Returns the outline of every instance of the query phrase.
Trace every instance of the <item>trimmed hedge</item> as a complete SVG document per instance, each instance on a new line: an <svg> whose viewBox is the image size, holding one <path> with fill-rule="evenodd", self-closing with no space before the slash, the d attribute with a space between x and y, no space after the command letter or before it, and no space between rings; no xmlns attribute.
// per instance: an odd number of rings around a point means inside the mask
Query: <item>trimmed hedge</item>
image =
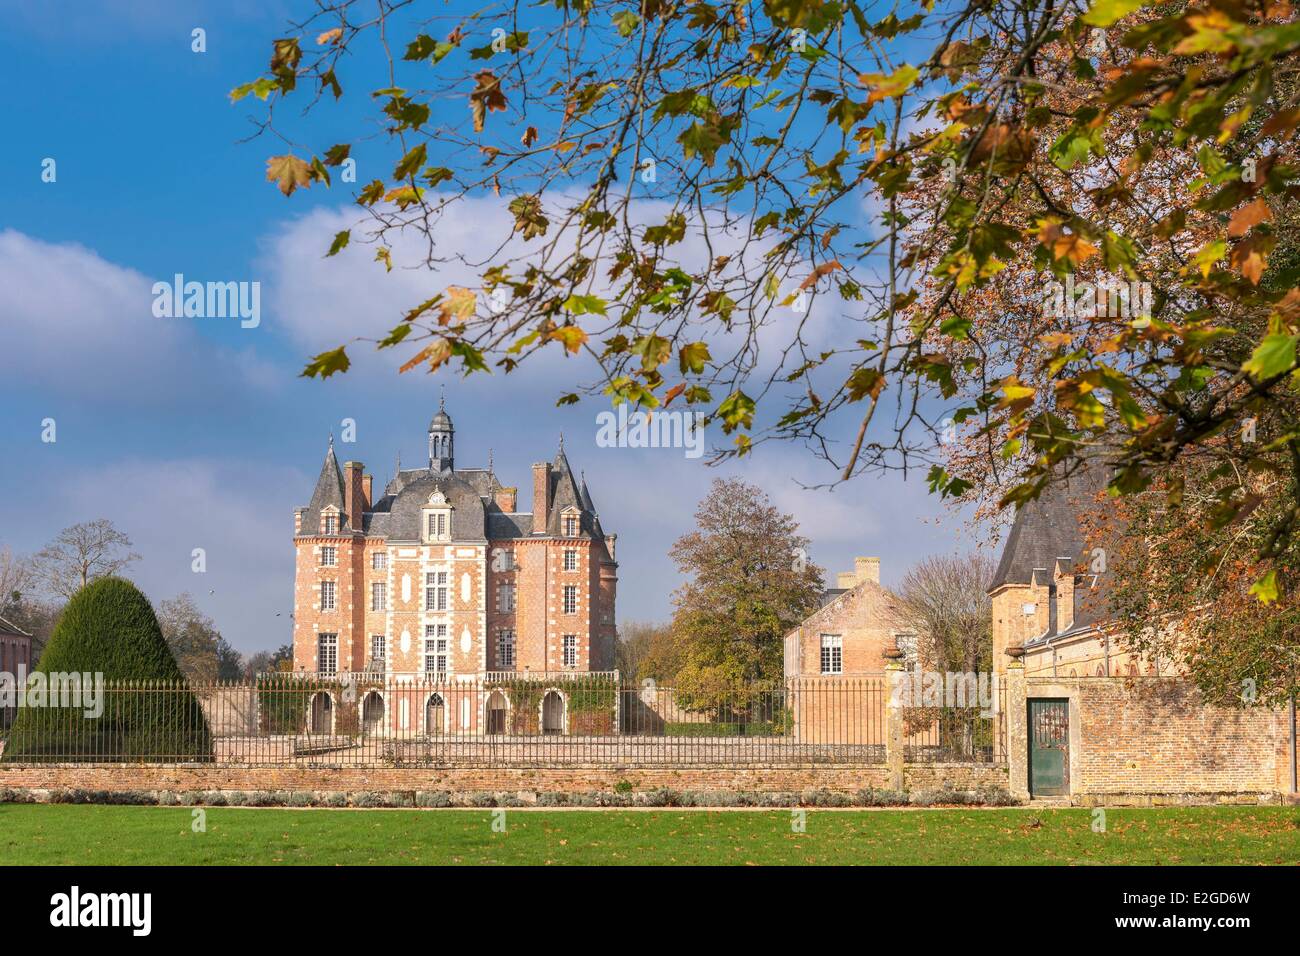
<svg viewBox="0 0 1300 956"><path fill-rule="evenodd" d="M87 718L84 705L20 708L1 758L6 762L43 762L163 759L188 762L212 760L211 734L199 701L190 689L165 640L148 598L127 580L113 577L99 579L84 587L70 600L33 674L76 673L103 676L105 687L102 715Z"/></svg>

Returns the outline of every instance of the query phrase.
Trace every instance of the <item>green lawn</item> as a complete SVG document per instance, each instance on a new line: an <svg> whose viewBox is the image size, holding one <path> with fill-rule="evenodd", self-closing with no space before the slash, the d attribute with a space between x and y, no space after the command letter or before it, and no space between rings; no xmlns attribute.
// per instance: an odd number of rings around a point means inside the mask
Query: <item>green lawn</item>
<svg viewBox="0 0 1300 956"><path fill-rule="evenodd" d="M191 808L70 805L0 805L0 865L24 864L762 864L1219 864L1300 862L1300 807L1110 809L1104 834L1091 830L1091 811L1084 809L807 811L805 833L793 832L790 811L505 811L505 832L493 832L491 810L305 810L208 808L205 833L193 833Z"/></svg>

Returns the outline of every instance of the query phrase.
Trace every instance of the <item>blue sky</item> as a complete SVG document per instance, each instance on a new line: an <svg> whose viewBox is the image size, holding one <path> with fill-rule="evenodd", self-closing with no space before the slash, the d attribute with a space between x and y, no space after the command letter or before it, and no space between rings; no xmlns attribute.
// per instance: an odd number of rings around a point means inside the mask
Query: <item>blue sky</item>
<svg viewBox="0 0 1300 956"><path fill-rule="evenodd" d="M353 372L321 383L296 377L306 356L346 338L346 330L386 330L403 309L438 290L437 278L409 269L386 275L363 249L322 260L329 234L353 222L347 191L315 188L286 200L262 175L269 141L245 142L254 110L229 104L227 92L264 69L270 42L303 3L138 0L102 3L0 0L7 29L0 34L0 108L7 130L0 156L0 428L7 467L0 469L0 544L30 553L73 522L107 516L130 535L144 558L132 574L155 600L189 590L238 649L251 651L287 641L292 589L292 511L309 498L330 431L346 417L358 421L357 445L340 447L341 457L361 459L384 483L399 452L408 466L424 456L424 433L442 381L457 428L457 463L481 466L493 448L498 476L521 489L521 506L529 505L529 464L553 456L561 430L571 463L585 471L605 528L619 533L620 620L666 620L678 579L667 553L714 476L733 473L764 486L778 505L796 516L813 543L812 558L832 573L860 554L880 555L887 584L924 555L972 549L966 521L930 498L919 473L910 480L866 478L832 492L802 490L834 476L804 448L766 446L750 461L712 469L673 450L596 448L598 400L557 410L557 374L586 380L591 370L558 358L518 374L452 378L394 374L392 366L362 351ZM154 319L150 286L179 272L198 280L261 282L262 324L243 330L233 319ZM315 120L313 143L342 140L368 98L358 93ZM482 210L465 218L445 240L472 242ZM208 551L208 573L192 574L189 554L198 546ZM191 53L191 29L207 31L207 53ZM57 421L58 442L41 443L41 421ZM57 182L41 182L41 163L56 160ZM365 144L352 154L365 166Z"/></svg>

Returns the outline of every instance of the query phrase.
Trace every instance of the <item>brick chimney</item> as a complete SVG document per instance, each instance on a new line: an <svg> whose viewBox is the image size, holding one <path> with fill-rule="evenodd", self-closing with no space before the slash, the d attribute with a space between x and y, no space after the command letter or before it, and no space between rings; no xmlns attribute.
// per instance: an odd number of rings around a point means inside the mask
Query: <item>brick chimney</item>
<svg viewBox="0 0 1300 956"><path fill-rule="evenodd" d="M550 498L550 467L548 463L536 463L532 465L533 483L533 507L532 534L544 534L546 530L551 503Z"/></svg>
<svg viewBox="0 0 1300 956"><path fill-rule="evenodd" d="M853 588L857 583L856 572L837 572L836 584L837 588L847 590Z"/></svg>
<svg viewBox="0 0 1300 956"><path fill-rule="evenodd" d="M365 511L370 511L373 503L373 476L369 474L365 474L362 479L363 507Z"/></svg>
<svg viewBox="0 0 1300 956"><path fill-rule="evenodd" d="M347 521L354 531L362 531L362 516L365 510L365 496L363 486L363 472L364 466L361 462L349 461L344 464L344 507L347 517Z"/></svg>
<svg viewBox="0 0 1300 956"><path fill-rule="evenodd" d="M876 584L880 583L880 557L855 557L855 575L858 583L869 581Z"/></svg>
<svg viewBox="0 0 1300 956"><path fill-rule="evenodd" d="M1075 585L1074 560L1068 557L1059 557L1054 568L1054 581L1056 596L1056 610L1057 632L1064 632L1070 630L1074 624L1075 604Z"/></svg>
<svg viewBox="0 0 1300 956"><path fill-rule="evenodd" d="M504 487L499 489L495 493L495 501L499 509L506 513L515 513L517 510L517 487Z"/></svg>

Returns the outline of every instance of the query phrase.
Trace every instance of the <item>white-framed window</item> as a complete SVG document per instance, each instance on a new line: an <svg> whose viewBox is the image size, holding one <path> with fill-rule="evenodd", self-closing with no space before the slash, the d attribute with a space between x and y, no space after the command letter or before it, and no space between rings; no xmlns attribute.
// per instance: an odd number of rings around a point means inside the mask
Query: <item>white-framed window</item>
<svg viewBox="0 0 1300 956"><path fill-rule="evenodd" d="M579 520L577 515L564 515L562 519L562 529L564 537L574 537L578 534Z"/></svg>
<svg viewBox="0 0 1300 956"><path fill-rule="evenodd" d="M565 614L573 614L577 613L578 599L578 587L575 585L566 585L563 587L562 606L562 612Z"/></svg>
<svg viewBox="0 0 1300 956"><path fill-rule="evenodd" d="M322 533L328 535L333 535L338 533L339 525L339 517L337 513L329 512L322 515Z"/></svg>
<svg viewBox="0 0 1300 956"><path fill-rule="evenodd" d="M425 541L449 541L451 537L451 514L449 510L441 510L425 511Z"/></svg>
<svg viewBox="0 0 1300 956"><path fill-rule="evenodd" d="M375 634L371 636L371 644L370 651L371 661L378 664L382 664L386 658L386 635L382 634Z"/></svg>
<svg viewBox="0 0 1300 956"><path fill-rule="evenodd" d="M843 672L843 652L842 635L830 634L821 634L820 656L821 674L838 674Z"/></svg>
<svg viewBox="0 0 1300 956"><path fill-rule="evenodd" d="M373 553L371 564L373 570L386 570L387 566L387 552L378 551Z"/></svg>
<svg viewBox="0 0 1300 956"><path fill-rule="evenodd" d="M427 572L425 584L425 611L448 611L448 572Z"/></svg>
<svg viewBox="0 0 1300 956"><path fill-rule="evenodd" d="M322 581L320 585L320 609L323 611L332 611L336 609L336 601L337 587L335 581Z"/></svg>
<svg viewBox="0 0 1300 956"><path fill-rule="evenodd" d="M499 573L510 572L516 570L515 557L514 550L497 547L492 550L492 571Z"/></svg>
<svg viewBox="0 0 1300 956"><path fill-rule="evenodd" d="M567 572L572 572L578 570L578 553L576 549L565 549L563 552L563 570Z"/></svg>
<svg viewBox="0 0 1300 956"><path fill-rule="evenodd" d="M516 640L515 630L510 629L499 629L497 635L497 668L501 670L513 670L515 666Z"/></svg>
<svg viewBox="0 0 1300 956"><path fill-rule="evenodd" d="M577 636L572 634L567 634L562 636L562 665L565 667L576 667L578 662Z"/></svg>
<svg viewBox="0 0 1300 956"><path fill-rule="evenodd" d="M372 582L371 587L371 611L383 611L387 610L387 584L384 582Z"/></svg>
<svg viewBox="0 0 1300 956"><path fill-rule="evenodd" d="M318 644L317 667L318 671L325 674L333 674L337 672L338 635L334 633L320 633L318 637Z"/></svg>
<svg viewBox="0 0 1300 956"><path fill-rule="evenodd" d="M320 565L324 567L333 567L337 565L337 551L336 547L330 546L323 546L320 552Z"/></svg>
<svg viewBox="0 0 1300 956"><path fill-rule="evenodd" d="M443 673L447 672L448 656L447 624L427 625L425 630L424 669L426 673Z"/></svg>
<svg viewBox="0 0 1300 956"><path fill-rule="evenodd" d="M500 613L511 613L515 611L516 607L516 585L508 582L502 582L497 584L497 611Z"/></svg>

